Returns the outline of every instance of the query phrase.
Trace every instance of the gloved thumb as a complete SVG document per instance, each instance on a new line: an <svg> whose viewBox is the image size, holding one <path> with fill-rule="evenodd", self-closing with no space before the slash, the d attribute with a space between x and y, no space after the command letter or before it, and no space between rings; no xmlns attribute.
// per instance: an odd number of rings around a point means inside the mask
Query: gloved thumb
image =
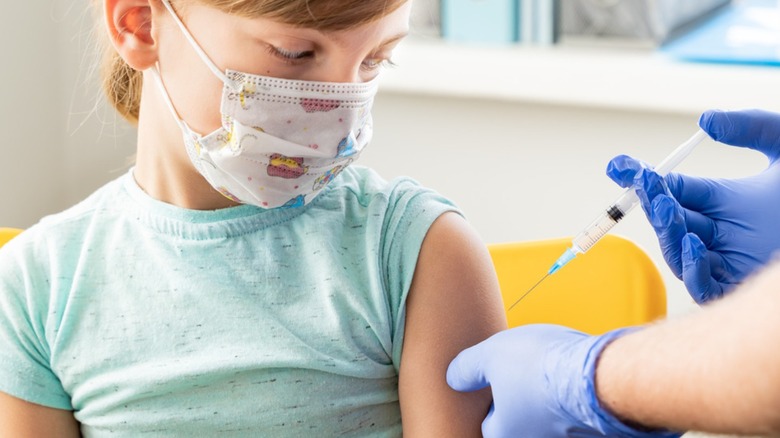
<svg viewBox="0 0 780 438"><path fill-rule="evenodd" d="M751 148L763 153L774 163L780 156L780 114L763 110L752 109L735 111L709 110L702 114L699 121L699 125L713 140L730 145Z"/></svg>
<svg viewBox="0 0 780 438"><path fill-rule="evenodd" d="M450 364L447 371L446 378L448 384L453 390L464 392L469 392L478 390L486 387L490 384L485 375L485 371L483 368L484 356L480 349L482 344L478 344L461 352Z"/></svg>
<svg viewBox="0 0 780 438"><path fill-rule="evenodd" d="M706 247L696 234L688 233L683 237L681 242L682 250L683 281L690 294L698 304L702 304L714 298L722 296L722 287L712 276L708 253Z"/></svg>

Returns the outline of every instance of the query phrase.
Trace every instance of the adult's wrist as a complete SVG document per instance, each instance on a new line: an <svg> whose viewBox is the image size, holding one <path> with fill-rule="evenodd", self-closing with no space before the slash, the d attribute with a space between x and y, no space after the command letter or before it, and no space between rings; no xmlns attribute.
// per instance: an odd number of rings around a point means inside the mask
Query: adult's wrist
<svg viewBox="0 0 780 438"><path fill-rule="evenodd" d="M613 437L644 438L679 438L681 433L645 426L633 421L625 415L610 408L615 404L605 403L601 399L610 400L609 396L603 397L603 389L599 383L599 377L609 381L611 385L619 384L626 381L629 376L612 375L606 376L598 372L602 356L613 343L626 336L641 329L639 326L619 329L600 335L592 345L585 362L583 372L586 382L586 391L588 395L589 407L599 420L602 429L606 436Z"/></svg>

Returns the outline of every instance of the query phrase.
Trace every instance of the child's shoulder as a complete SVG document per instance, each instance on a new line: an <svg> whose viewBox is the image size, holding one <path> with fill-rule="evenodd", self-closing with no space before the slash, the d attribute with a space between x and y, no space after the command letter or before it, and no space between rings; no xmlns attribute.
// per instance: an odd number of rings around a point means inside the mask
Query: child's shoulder
<svg viewBox="0 0 780 438"><path fill-rule="evenodd" d="M79 202L60 212L43 217L36 226L44 227L50 227L83 220L88 219L97 212L105 212L114 209L125 200L129 198L126 193L126 186L129 178L133 178L129 172L105 184Z"/></svg>
<svg viewBox="0 0 780 438"><path fill-rule="evenodd" d="M364 166L352 165L345 169L334 183L333 187L339 196L353 197L364 205L377 202L393 204L402 199L422 195L426 195L434 199L450 204L451 202L432 189L425 187L411 177L401 176L388 180L379 175L375 170Z"/></svg>
<svg viewBox="0 0 780 438"><path fill-rule="evenodd" d="M362 166L350 166L342 172L329 189L321 195L323 199L314 202L322 209L330 211L336 221L351 224L364 220L379 223L384 231L382 234L395 234L391 231L397 227L420 226L422 231L437 217L445 212L451 211L460 213L459 208L450 200L431 188L425 187L410 177L397 177L391 180L386 180L373 170Z"/></svg>
<svg viewBox="0 0 780 438"><path fill-rule="evenodd" d="M96 213L110 211L115 208L125 198L121 195L124 189L123 182L129 175L125 175L106 184L78 203L59 212L42 217L39 221L17 237L18 244L33 245L42 245L46 246L57 245L68 239L82 240L84 235L88 230L95 219Z"/></svg>

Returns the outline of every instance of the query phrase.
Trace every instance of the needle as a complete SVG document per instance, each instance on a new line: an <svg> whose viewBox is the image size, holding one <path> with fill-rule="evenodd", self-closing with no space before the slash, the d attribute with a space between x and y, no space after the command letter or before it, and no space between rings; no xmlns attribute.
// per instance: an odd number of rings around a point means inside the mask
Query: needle
<svg viewBox="0 0 780 438"><path fill-rule="evenodd" d="M514 307L529 294L551 274L549 273L545 275L533 286L524 294L509 307L508 311L511 311L513 307Z"/></svg>

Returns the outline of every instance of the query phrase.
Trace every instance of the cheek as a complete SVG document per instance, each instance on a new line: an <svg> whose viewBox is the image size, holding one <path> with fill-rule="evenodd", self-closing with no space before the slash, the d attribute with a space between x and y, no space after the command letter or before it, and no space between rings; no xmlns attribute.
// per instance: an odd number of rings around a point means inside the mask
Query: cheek
<svg viewBox="0 0 780 438"><path fill-rule="evenodd" d="M222 92L222 82L218 80L209 72L205 74L196 74L191 70L189 74L185 71L170 79L173 83L170 88L173 100L179 114L186 123L199 134L208 134L219 128L221 124L220 108Z"/></svg>
<svg viewBox="0 0 780 438"><path fill-rule="evenodd" d="M169 48L170 53L163 53L161 48L160 62L164 81L169 94L179 115L192 129L201 134L211 133L221 125L220 108L223 84L194 53L190 46L180 44L178 48L174 47Z"/></svg>
<svg viewBox="0 0 780 438"><path fill-rule="evenodd" d="M180 81L178 100L178 110L181 116L188 125L198 133L206 135L221 127L221 119L220 110L222 91L222 82L207 77L200 80L189 75Z"/></svg>

